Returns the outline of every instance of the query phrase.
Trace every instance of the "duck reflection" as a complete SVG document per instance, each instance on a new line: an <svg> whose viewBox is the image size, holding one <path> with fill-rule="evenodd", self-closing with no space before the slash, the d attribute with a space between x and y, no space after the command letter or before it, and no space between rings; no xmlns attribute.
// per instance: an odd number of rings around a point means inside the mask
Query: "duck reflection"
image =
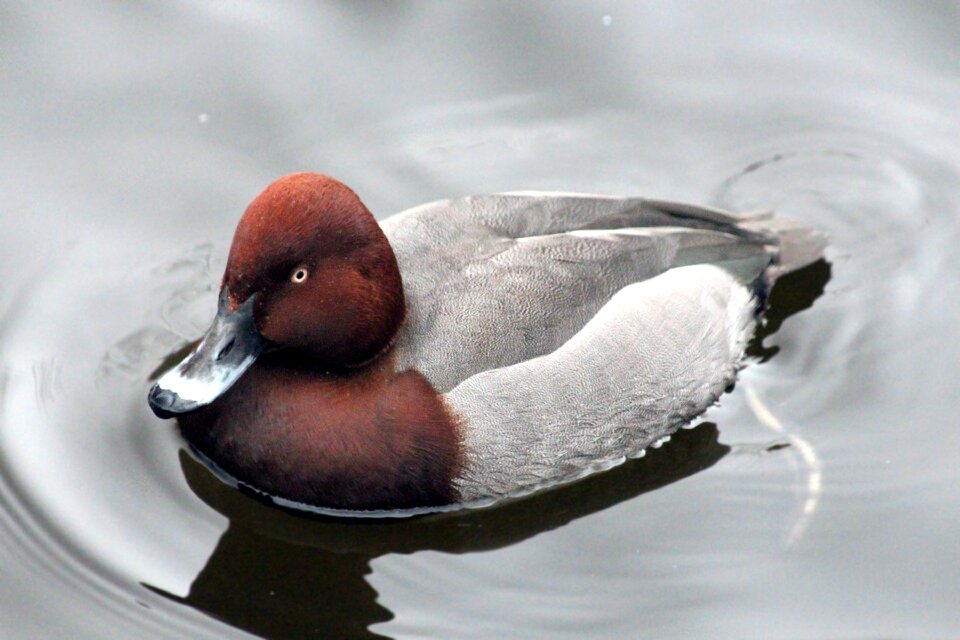
<svg viewBox="0 0 960 640"><path fill-rule="evenodd" d="M424 549L458 554L503 548L660 488L713 466L731 450L718 441L719 431L714 423L702 423L695 429L678 431L667 446L649 450L646 456L569 485L490 508L459 511L398 520L340 519L282 510L224 484L183 450L179 458L188 485L202 501L229 519L230 524L184 598L145 585L168 599L194 608L244 631L268 638L379 638L369 627L392 619L393 614L377 602L377 593L366 579L373 559L389 553L409 554ZM822 293L830 275L830 264L821 261L785 278L771 295L767 320L748 351L754 357L768 359L777 349L764 347L763 339L778 329L785 318L811 305Z"/></svg>
<svg viewBox="0 0 960 640"><path fill-rule="evenodd" d="M764 340L778 331L787 318L808 308L822 295L831 276L831 263L822 259L802 269L785 275L777 282L768 300L768 307L763 317L763 322L759 323L755 334L746 351L746 357L765 362L773 357L780 349L776 346L764 346Z"/></svg>
<svg viewBox="0 0 960 640"><path fill-rule="evenodd" d="M703 423L695 429L678 431L668 446L649 451L646 456L573 484L488 509L473 509L400 520L338 519L276 509L223 483L183 450L179 459L188 484L200 499L231 521L206 564L182 598L145 585L166 598L192 607L238 628L266 638L349 637L380 638L368 626L392 619L392 613L377 603L377 593L366 580L372 559L387 554L430 550L458 553L490 550L508 546L681 479L712 466L730 450L718 442L718 429L713 423Z"/></svg>

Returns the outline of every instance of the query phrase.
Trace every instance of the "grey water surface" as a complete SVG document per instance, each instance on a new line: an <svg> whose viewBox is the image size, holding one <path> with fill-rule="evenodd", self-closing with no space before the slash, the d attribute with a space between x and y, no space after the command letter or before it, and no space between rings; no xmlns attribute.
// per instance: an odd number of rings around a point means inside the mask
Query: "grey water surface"
<svg viewBox="0 0 960 640"><path fill-rule="evenodd" d="M692 3L42 2L13 0L0 4L0 592L0 638L502 638L960 638L960 419L956 418L960 367L960 257L960 6L955 3ZM765 333L735 389L702 422L645 457L577 484L494 509L392 522L353 522L304 518L270 508L224 485L187 455L171 423L154 419L144 400L151 375L209 322L234 225L248 201L277 176L300 170L325 171L352 186L379 217L425 201L465 194L531 189L646 195L743 210L774 208L829 232L827 259L778 284Z"/></svg>

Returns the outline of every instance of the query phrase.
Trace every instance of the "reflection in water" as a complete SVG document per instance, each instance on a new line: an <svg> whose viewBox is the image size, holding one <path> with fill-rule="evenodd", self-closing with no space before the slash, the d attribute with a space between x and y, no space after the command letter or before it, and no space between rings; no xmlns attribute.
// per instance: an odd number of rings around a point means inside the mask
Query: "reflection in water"
<svg viewBox="0 0 960 640"><path fill-rule="evenodd" d="M957 54L958 3L622 3L406 4L289 2L264 12L251 3L67 3L0 2L0 139L4 140L0 259L0 636L21 638L221 638L247 635L214 618L269 636L354 635L376 620L379 633L419 637L503 636L602 637L960 637L955 585L960 583L960 430L952 428L960 359L960 260L960 59ZM151 416L143 401L147 377L165 355L207 327L227 249L223 243L258 186L298 169L327 171L354 186L379 216L445 196L526 188L634 194L705 203L740 211L771 208L830 233L832 266L811 267L820 276L778 289L773 298L831 282L814 310L786 322L773 339L753 341L751 357L771 362L744 370L738 388L710 413L733 450L709 471L513 546L482 554L445 553L490 547L491 530L535 530L548 515L596 503L580 492L611 482L637 483L655 456L667 455L692 434L683 433L648 459L514 507L393 524L319 522L260 507L230 489L190 490L212 480L195 463L179 460L177 436ZM782 520L808 503L811 474L793 434L813 445L824 475L821 500L801 542L784 551ZM752 389L787 431L772 437L749 409ZM789 464L796 460L805 494L796 501ZM273 596L230 562L264 574ZM141 587L145 583L185 598L186 607ZM779 302L773 301L763 333L777 330Z"/></svg>
<svg viewBox="0 0 960 640"><path fill-rule="evenodd" d="M392 614L377 603L377 594L366 579L372 559L388 553L412 553L423 550L462 553L491 550L511 545L692 475L717 463L731 448L718 442L718 429L714 423L704 423L693 429L680 429L665 446L648 449L645 456L574 483L494 507L403 519L353 520L310 515L280 508L228 486L183 450L179 458L188 485L202 501L229 519L230 525L183 599L151 586L156 593L199 610L239 628L270 638L377 636L366 627L392 619ZM748 349L749 356L770 358L777 350L761 345L791 315L810 306L823 291L830 274L830 265L823 260L780 279L768 299L767 320Z"/></svg>
<svg viewBox="0 0 960 640"><path fill-rule="evenodd" d="M747 356L765 362L774 356L780 349L776 346L764 346L764 340L776 332L788 317L812 306L815 300L822 295L831 274L831 265L825 260L821 260L800 270L786 275L778 281L767 302L768 307L762 322L747 349ZM822 490L821 465L815 447L801 435L787 433L781 422L763 403L753 388L745 388L747 402L760 422L778 434L784 434L805 467L804 501L799 518L794 524L787 538L788 547L799 541L806 531L816 511Z"/></svg>
<svg viewBox="0 0 960 640"><path fill-rule="evenodd" d="M822 475L820 458L814 446L803 436L787 433L783 424L760 399L755 390L748 386L745 390L747 403L760 422L776 433L786 436L789 444L772 445L781 448L792 446L804 465L804 499L800 516L794 524L787 538L787 548L800 540L806 531L819 505L822 489Z"/></svg>
<svg viewBox="0 0 960 640"><path fill-rule="evenodd" d="M754 336L746 350L747 357L763 363L773 357L780 350L776 345L764 346L764 340L778 331L787 318L812 306L816 299L822 295L831 275L831 264L822 259L804 268L785 275L778 280L767 301L767 308Z"/></svg>
<svg viewBox="0 0 960 640"><path fill-rule="evenodd" d="M384 554L432 550L456 553L490 550L510 545L679 480L716 464L730 449L719 443L717 425L705 422L696 428L677 432L667 446L649 450L646 456L570 485L488 509L470 510L403 520L338 520L282 511L244 495L225 484L185 452L181 452L181 464L189 486L208 505L230 519L230 525L184 598L150 587L155 592L255 634L271 638L338 637L380 637L365 628L393 616L376 602L377 594L365 579L373 559Z"/></svg>
<svg viewBox="0 0 960 640"><path fill-rule="evenodd" d="M238 525L232 525L223 535L208 563L193 582L188 595L182 598L154 589L159 594L202 611L233 626L267 638L337 638L382 637L367 630L367 625L390 620L393 616L376 602L377 594L364 578L370 571L370 556L356 553L337 553L298 545L264 536Z"/></svg>

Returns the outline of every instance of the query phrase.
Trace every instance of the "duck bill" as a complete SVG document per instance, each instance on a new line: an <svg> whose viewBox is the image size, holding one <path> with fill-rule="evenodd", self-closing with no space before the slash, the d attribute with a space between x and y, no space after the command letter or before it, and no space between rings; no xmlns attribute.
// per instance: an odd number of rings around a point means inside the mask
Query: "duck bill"
<svg viewBox="0 0 960 640"><path fill-rule="evenodd" d="M169 418L196 410L209 404L225 393L253 363L268 343L256 327L253 314L254 296L250 296L239 308L231 313L228 308L228 292L225 286L220 297L217 314L212 325L195 349L174 368L163 375L149 391L148 402L154 413L161 418Z"/></svg>

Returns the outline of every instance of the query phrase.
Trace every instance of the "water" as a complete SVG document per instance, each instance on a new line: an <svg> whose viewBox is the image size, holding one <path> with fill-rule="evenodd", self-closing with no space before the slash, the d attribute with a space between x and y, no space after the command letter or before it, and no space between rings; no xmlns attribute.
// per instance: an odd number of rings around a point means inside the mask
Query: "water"
<svg viewBox="0 0 960 640"><path fill-rule="evenodd" d="M960 190L960 12L953 3L903 4L845 3L630 5L618 3L441 5L192 3L75 5L9 2L0 7L0 221L0 636L13 638L432 637L884 637L939 638L960 635L960 437L954 408L960 365L954 320L960 310ZM209 322L231 232L245 204L273 178L298 170L322 170L350 184L379 216L451 195L525 189L626 193L745 209L772 207L825 229L833 238L827 259L780 290L770 334L737 384L705 422L639 460L569 487L492 510L383 523L308 520L272 509L221 484L188 456L170 424L153 419L143 398L152 372Z"/></svg>

